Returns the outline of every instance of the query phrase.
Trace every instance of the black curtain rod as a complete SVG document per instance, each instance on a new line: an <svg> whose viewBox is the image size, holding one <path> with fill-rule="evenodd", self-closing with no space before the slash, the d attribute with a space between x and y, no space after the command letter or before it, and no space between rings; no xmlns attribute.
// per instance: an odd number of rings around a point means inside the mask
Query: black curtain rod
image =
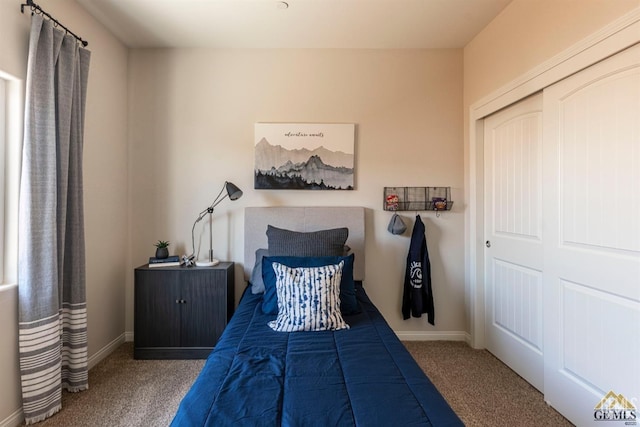
<svg viewBox="0 0 640 427"><path fill-rule="evenodd" d="M88 44L88 42L84 40L80 37L74 33L61 23L46 12L38 5L31 0L26 0L27 3L21 4L21 13L24 13L25 6L30 7L33 15L33 13L39 13L45 16L49 19L54 22L55 25L61 27L69 34L73 35L85 48Z"/></svg>

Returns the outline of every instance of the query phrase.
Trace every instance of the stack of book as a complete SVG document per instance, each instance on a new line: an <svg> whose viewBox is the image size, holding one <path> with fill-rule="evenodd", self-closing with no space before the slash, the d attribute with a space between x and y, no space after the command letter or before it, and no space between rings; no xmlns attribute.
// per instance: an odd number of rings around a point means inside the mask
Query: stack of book
<svg viewBox="0 0 640 427"><path fill-rule="evenodd" d="M173 255L175 256L170 256L166 258L161 259L154 257L149 257L149 268L166 267L176 266L180 266L180 260L178 255Z"/></svg>

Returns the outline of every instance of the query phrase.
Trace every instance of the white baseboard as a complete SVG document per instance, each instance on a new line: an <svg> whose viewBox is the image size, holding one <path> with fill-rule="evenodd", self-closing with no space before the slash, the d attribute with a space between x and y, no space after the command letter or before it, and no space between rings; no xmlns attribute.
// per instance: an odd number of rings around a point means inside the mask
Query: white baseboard
<svg viewBox="0 0 640 427"><path fill-rule="evenodd" d="M126 332L125 333L125 342L133 342L134 340L134 332L130 331Z"/></svg>
<svg viewBox="0 0 640 427"><path fill-rule="evenodd" d="M8 417L3 420L0 420L0 427L16 427L21 425L24 421L24 417L22 407L18 409Z"/></svg>
<svg viewBox="0 0 640 427"><path fill-rule="evenodd" d="M402 341L464 341L470 345L471 337L469 333L462 331L395 331L398 338Z"/></svg>
<svg viewBox="0 0 640 427"><path fill-rule="evenodd" d="M124 333L109 343L93 355L88 358L88 369L90 369L109 355L123 343L125 342L125 333Z"/></svg>

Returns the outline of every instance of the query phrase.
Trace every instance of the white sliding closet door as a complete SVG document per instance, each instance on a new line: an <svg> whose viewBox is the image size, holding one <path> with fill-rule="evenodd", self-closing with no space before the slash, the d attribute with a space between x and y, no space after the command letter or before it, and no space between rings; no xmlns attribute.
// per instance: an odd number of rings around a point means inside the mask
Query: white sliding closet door
<svg viewBox="0 0 640 427"><path fill-rule="evenodd" d="M607 415L621 422L605 422L606 426L625 425L624 416L629 421L640 421L640 410L631 415L633 407L640 409L640 45L635 45L544 90L543 206L544 224L544 392L547 401L576 425L601 425L596 420L610 410Z"/></svg>
<svg viewBox="0 0 640 427"><path fill-rule="evenodd" d="M543 387L543 360L542 277L543 255L542 210L542 95L538 94L506 108L486 118L484 122L485 198L485 305L486 309L485 328L488 350L541 391Z"/></svg>

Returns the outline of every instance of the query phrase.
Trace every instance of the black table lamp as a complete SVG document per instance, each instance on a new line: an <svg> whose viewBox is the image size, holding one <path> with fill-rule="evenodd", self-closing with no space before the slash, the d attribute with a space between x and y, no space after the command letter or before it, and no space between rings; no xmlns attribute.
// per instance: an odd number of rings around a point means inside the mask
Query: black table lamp
<svg viewBox="0 0 640 427"><path fill-rule="evenodd" d="M214 212L214 208L226 198L228 197L230 200L234 201L240 198L243 194L242 190L232 183L227 181L214 200L211 205L204 209L198 216L192 227L192 255L188 257L185 257L185 263L187 266L191 265L195 256L195 250L194 231L196 224L202 220L208 213L209 217L210 239L210 244L208 260L196 260L195 262L196 266L215 266L219 261L213 257L212 240L212 213Z"/></svg>

